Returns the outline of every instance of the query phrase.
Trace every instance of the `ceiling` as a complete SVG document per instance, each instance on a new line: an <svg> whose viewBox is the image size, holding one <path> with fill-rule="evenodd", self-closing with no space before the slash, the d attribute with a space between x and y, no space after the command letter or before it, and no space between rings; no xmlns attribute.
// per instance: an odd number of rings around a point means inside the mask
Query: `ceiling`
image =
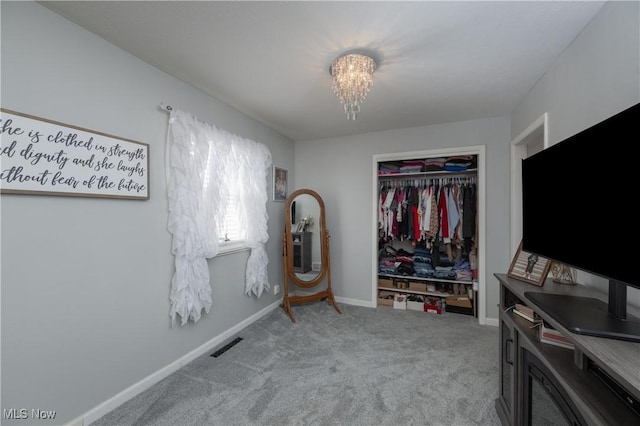
<svg viewBox="0 0 640 426"><path fill-rule="evenodd" d="M232 106L296 141L325 138L439 123L508 115L605 3L598 1L495 1L330 2L326 1L253 2L243 1L141 1L73 1L69 2L47 1L42 4L144 61ZM348 121L341 105L330 88L329 65L340 53L362 48L374 54L378 62L373 86L356 121ZM173 103L159 94L159 102Z"/></svg>

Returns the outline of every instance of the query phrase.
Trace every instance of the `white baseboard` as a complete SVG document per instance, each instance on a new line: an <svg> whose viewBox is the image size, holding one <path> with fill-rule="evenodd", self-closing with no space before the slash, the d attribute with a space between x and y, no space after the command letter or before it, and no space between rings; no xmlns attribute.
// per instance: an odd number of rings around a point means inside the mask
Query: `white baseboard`
<svg viewBox="0 0 640 426"><path fill-rule="evenodd" d="M377 307L370 301L365 301L357 299L346 298L340 297L335 297L336 302L351 305L366 307L372 307L370 308ZM496 318L486 318L483 325L486 325L498 327L499 325L499 320Z"/></svg>
<svg viewBox="0 0 640 426"><path fill-rule="evenodd" d="M485 323L485 325L493 326L498 327L499 325L499 320L495 318L486 318Z"/></svg>
<svg viewBox="0 0 640 426"><path fill-rule="evenodd" d="M339 297L335 296L336 302L345 304L350 305L373 308L376 307L371 301L367 301L358 299ZM486 325L493 326L497 327L499 324L499 320L495 318L485 318L485 322L480 325ZM292 295L301 296L305 296L310 295L314 293L313 291L297 289L293 293L292 291Z"/></svg>
<svg viewBox="0 0 640 426"><path fill-rule="evenodd" d="M375 307L370 301L366 301L357 299L346 298L342 297L338 297L334 295L336 302L345 304L366 307ZM298 296L307 296L315 294L317 292L308 290L297 289L291 293L291 295Z"/></svg>
<svg viewBox="0 0 640 426"><path fill-rule="evenodd" d="M94 422L116 408L170 375L198 357L206 353L240 331L269 313L279 307L281 300L277 301L217 336L171 363L136 383L90 410L83 415L71 421L67 426L87 426Z"/></svg>
<svg viewBox="0 0 640 426"><path fill-rule="evenodd" d="M371 308L375 307L371 301L367 301L356 299L340 297L335 297L336 301L336 302L351 305L366 307L371 307Z"/></svg>

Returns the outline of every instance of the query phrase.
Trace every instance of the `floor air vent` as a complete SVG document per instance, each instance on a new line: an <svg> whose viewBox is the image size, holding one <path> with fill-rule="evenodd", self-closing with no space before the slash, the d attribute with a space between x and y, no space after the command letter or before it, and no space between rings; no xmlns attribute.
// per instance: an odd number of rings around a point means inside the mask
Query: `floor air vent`
<svg viewBox="0 0 640 426"><path fill-rule="evenodd" d="M213 353L210 355L213 357L217 357L221 355L235 345L244 339L240 338L239 336L232 341L224 346Z"/></svg>

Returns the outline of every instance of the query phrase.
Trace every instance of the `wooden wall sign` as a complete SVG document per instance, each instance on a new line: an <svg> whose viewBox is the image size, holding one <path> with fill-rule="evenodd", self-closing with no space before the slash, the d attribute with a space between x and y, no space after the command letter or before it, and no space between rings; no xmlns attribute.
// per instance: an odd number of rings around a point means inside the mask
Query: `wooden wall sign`
<svg viewBox="0 0 640 426"><path fill-rule="evenodd" d="M0 193L119 198L143 200L149 199L149 145L99 132L0 108Z"/></svg>

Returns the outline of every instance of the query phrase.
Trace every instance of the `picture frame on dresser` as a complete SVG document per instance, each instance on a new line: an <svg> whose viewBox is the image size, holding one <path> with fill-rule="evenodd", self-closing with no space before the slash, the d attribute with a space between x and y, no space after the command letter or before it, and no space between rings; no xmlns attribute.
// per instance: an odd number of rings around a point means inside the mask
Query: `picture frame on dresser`
<svg viewBox="0 0 640 426"><path fill-rule="evenodd" d="M543 285L547 277L551 267L551 261L536 254L527 252L522 249L522 243L521 241L509 268L507 276L534 285L539 286Z"/></svg>

